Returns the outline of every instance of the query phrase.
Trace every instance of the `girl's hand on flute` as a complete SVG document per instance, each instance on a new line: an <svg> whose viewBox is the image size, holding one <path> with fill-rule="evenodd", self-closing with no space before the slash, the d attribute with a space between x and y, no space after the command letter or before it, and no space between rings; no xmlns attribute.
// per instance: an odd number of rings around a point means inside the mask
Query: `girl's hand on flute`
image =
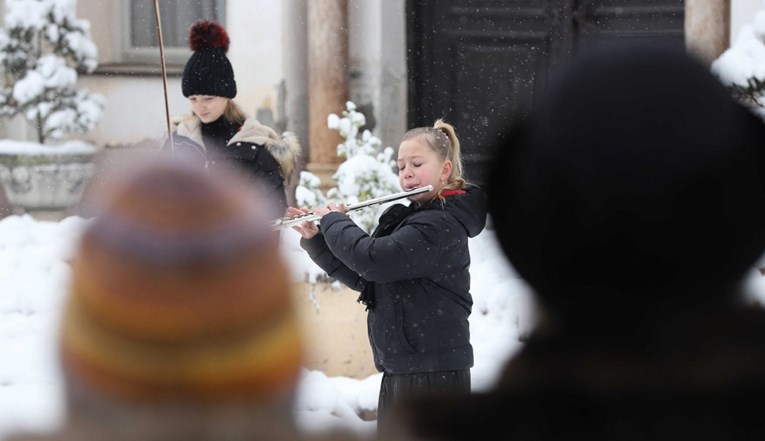
<svg viewBox="0 0 765 441"><path fill-rule="evenodd" d="M311 212L317 215L321 218L325 216L328 212L334 212L347 213L348 209L345 204L341 203L330 202L326 207L321 207L312 209Z"/></svg>
<svg viewBox="0 0 765 441"><path fill-rule="evenodd" d="M330 202L326 207L316 208L310 210L304 207L300 208L288 207L287 214L290 217L294 217L312 214L318 215L320 218L330 212L336 212L345 213L349 210L346 205L342 203L338 203ZM300 233L303 238L310 239L317 235L320 230L314 221L305 221L291 228L299 233Z"/></svg>
<svg viewBox="0 0 765 441"><path fill-rule="evenodd" d="M337 203L331 202L327 205L327 209L326 207L327 212L333 211L343 213L347 213L348 209L344 203ZM324 213L320 216L324 217L322 216L327 213Z"/></svg>
<svg viewBox="0 0 765 441"><path fill-rule="evenodd" d="M311 239L319 233L319 229L314 221L305 221L297 225L293 226L292 225L292 229L298 232L305 239ZM291 217L306 215L311 213L311 211L304 207L300 208L288 207L287 211L287 215Z"/></svg>

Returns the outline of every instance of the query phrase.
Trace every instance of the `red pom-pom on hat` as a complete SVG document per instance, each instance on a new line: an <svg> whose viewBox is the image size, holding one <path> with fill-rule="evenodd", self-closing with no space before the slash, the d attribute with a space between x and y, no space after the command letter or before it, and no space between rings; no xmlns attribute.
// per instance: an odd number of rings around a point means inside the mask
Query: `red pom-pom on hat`
<svg viewBox="0 0 765 441"><path fill-rule="evenodd" d="M220 48L225 52L228 50L230 42L228 35L224 28L217 22L207 20L196 22L191 26L189 36L189 47L194 51L207 48Z"/></svg>

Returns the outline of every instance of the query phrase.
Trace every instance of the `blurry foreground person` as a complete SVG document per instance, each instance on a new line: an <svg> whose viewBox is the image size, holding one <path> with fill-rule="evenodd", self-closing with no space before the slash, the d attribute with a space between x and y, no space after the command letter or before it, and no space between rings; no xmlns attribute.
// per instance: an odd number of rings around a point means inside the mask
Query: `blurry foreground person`
<svg viewBox="0 0 765 441"><path fill-rule="evenodd" d="M508 130L498 143L488 189L491 214L499 240L512 265L534 289L543 317L523 348L507 364L493 389L454 401L421 401L401 411L420 439L437 440L508 439L516 440L555 439L765 439L765 420L758 405L765 399L765 311L750 301L742 288L744 279L765 248L765 130L761 121L734 101L707 69L680 50L648 46L620 46L582 55L554 82L530 120Z"/></svg>
<svg viewBox="0 0 765 441"><path fill-rule="evenodd" d="M209 174L187 161L160 155L128 166L121 176L111 179L95 205L100 209L84 231L72 262L72 281L61 322L59 351L65 382L66 413L62 429L46 436L18 436L14 440L48 439L63 440L300 440L293 417L294 393L300 370L303 352L299 322L291 301L289 272L279 253L277 239L269 225L282 211L241 176L221 173Z"/></svg>

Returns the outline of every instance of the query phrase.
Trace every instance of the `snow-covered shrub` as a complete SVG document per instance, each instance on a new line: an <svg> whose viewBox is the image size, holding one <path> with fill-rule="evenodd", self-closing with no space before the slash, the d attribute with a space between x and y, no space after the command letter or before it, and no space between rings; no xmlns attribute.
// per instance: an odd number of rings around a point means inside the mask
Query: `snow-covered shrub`
<svg viewBox="0 0 765 441"><path fill-rule="evenodd" d="M381 140L371 134L370 130L358 131L366 122L365 116L356 110L356 105L349 100L341 117L335 114L328 115L328 127L338 131L345 140L336 147L338 156L346 159L339 166L333 177L338 186L328 190L326 196L319 190L319 178L308 172L302 172L300 182L296 191L296 200L299 206L313 207L324 204L328 200L343 202L347 204L353 204L399 192L401 191L395 170L394 150L390 147L383 147ZM349 212L352 219L367 232L371 232L376 225L381 211L391 203L379 205L375 205ZM399 200L400 204L406 200Z"/></svg>
<svg viewBox="0 0 765 441"><path fill-rule="evenodd" d="M765 119L765 10L760 10L754 15L754 21L743 26L731 47L712 63L711 70L732 92L735 97L751 107L761 116Z"/></svg>
<svg viewBox="0 0 765 441"><path fill-rule="evenodd" d="M300 171L299 183L295 191L295 197L299 207L315 207L327 204L326 198L320 188L320 180L318 176L306 171Z"/></svg>
<svg viewBox="0 0 765 441"><path fill-rule="evenodd" d="M90 22L75 17L76 0L6 0L4 28L0 29L0 66L3 76L3 83L0 89L0 116L10 117L22 115L37 128L38 142L43 143L48 139L59 140L73 133L85 133L93 129L101 117L103 109L103 97L76 87L78 73L90 73L97 67L97 49L90 37Z"/></svg>

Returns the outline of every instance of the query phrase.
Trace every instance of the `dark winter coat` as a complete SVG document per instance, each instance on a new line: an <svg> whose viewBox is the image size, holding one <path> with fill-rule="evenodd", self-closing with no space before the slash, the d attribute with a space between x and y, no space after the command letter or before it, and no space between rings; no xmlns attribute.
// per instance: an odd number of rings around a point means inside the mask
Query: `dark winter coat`
<svg viewBox="0 0 765 441"><path fill-rule="evenodd" d="M480 439L503 440L676 440L684 439L761 440L765 435L765 420L758 405L765 400L765 314L759 306L727 310L678 312L659 325L649 317L644 328L631 331L638 335L630 341L616 331L609 335L535 335L506 364L496 384L488 391L452 398L442 397L417 399L396 411L395 419L402 430L408 429L412 433L392 438L400 440L469 441Z"/></svg>
<svg viewBox="0 0 765 441"><path fill-rule="evenodd" d="M371 237L345 214L332 212L321 218L321 234L300 242L315 262L330 275L356 291L363 291L367 298L371 297L369 290L373 290L374 303L370 304L368 315L368 331L375 364L378 370L393 374L444 371L470 368L473 364L473 353L470 341L468 318L472 307L469 270L470 262L468 239L479 234L486 224L486 195L479 187L470 185L462 193L434 200L419 206L413 203L409 208L398 204L388 209L381 217L380 226Z"/></svg>
<svg viewBox="0 0 765 441"><path fill-rule="evenodd" d="M287 204L285 184L293 170L300 152L300 147L295 136L289 133L280 136L270 128L261 124L257 120L247 119L241 127L226 123L223 117L213 123L203 124L197 117L189 117L177 123L174 138L176 153L187 157L206 165L210 170L222 169L233 166L235 170L242 172L265 186L267 193L272 195L282 215L286 210Z"/></svg>

